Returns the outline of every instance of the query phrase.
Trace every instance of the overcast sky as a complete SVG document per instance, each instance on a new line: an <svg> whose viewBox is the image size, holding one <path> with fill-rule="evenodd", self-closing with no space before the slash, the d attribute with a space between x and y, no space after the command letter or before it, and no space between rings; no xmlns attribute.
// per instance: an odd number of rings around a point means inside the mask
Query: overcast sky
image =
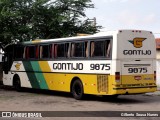
<svg viewBox="0 0 160 120"><path fill-rule="evenodd" d="M98 25L102 25L104 28L104 30L102 31L108 30L127 29L135 29L148 30L153 32L154 33L159 33L159 34L155 34L156 37L160 37L160 4L160 0L92 0L92 1L95 6L95 8L93 9L86 10L86 14L88 18L91 18L96 17L97 23Z"/></svg>

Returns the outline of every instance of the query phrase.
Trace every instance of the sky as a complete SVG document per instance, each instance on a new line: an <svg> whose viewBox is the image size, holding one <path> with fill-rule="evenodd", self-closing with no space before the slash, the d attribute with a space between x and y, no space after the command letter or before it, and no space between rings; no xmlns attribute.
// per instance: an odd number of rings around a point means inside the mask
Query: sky
<svg viewBox="0 0 160 120"><path fill-rule="evenodd" d="M160 37L160 0L92 0L93 5L94 3L95 8L91 9L87 9L86 12L85 11L87 17L91 19L96 16L96 20L98 26L99 25L103 26L103 29L101 31L111 30L128 29L145 30L152 31L154 34L156 38Z"/></svg>

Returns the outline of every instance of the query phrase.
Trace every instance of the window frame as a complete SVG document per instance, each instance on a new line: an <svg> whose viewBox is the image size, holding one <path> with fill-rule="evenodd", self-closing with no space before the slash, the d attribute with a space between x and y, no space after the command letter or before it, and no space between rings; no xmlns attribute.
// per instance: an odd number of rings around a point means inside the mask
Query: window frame
<svg viewBox="0 0 160 120"><path fill-rule="evenodd" d="M50 41L46 43L45 42L33 44L16 44L24 47L24 52L22 60L26 61L29 60L41 61L45 60L48 61L65 60L111 60L112 58L112 53L113 45L112 47L113 41L113 36L103 36L99 37L96 37L75 39L71 39L60 41ZM91 42L93 41L110 41L110 44L111 48L109 53L110 55L109 57L103 56L91 57ZM71 56L72 48L71 48L72 43L74 44L79 43L83 43L84 45L83 52L83 56L81 57ZM55 46L60 44L64 44L65 48L66 53L64 57L56 57L55 54ZM40 47L44 45L44 46L46 45L51 46L49 54L49 58L41 58L40 55ZM35 52L34 58L27 57L27 52L26 52L28 47L30 47L33 46L35 47L34 53ZM36 58L36 52L38 48L38 54ZM66 44L68 44L68 49L65 45ZM15 60L19 60L18 58L14 58Z"/></svg>
<svg viewBox="0 0 160 120"><path fill-rule="evenodd" d="M16 62L16 60L20 60L24 59L25 50L25 46L20 44L16 45L14 47L14 57L13 57ZM20 47L23 48L23 51L22 57L17 57L16 53L16 51L17 53L16 48L20 48ZM22 49L21 49L21 50L22 50Z"/></svg>
<svg viewBox="0 0 160 120"><path fill-rule="evenodd" d="M42 60L48 60L53 58L53 44L51 43L47 44L39 44L39 59ZM48 52L47 50L48 54L48 57L42 57L43 49L41 52L41 47L45 47L43 46L48 46Z"/></svg>
<svg viewBox="0 0 160 120"><path fill-rule="evenodd" d="M70 58L73 59L86 59L90 56L87 57L86 52L87 46L86 48L85 43L88 43L88 47L89 45L89 40L82 40L80 41L75 41L71 42L70 54L72 54L72 44L80 43L84 43L83 46L83 56L82 57L78 56L79 57L75 56L70 55ZM88 53L89 55L89 50Z"/></svg>
<svg viewBox="0 0 160 120"><path fill-rule="evenodd" d="M113 45L112 47L113 43L112 45L113 41L113 37L112 36L110 37L106 37L93 39L89 40L89 59L92 60L99 60L103 59L110 60L112 59L112 53ZM109 56L108 58L106 55L106 51L105 54L104 52L105 56L97 56L91 57L91 42L95 42L93 41L109 41L111 42L107 45L110 45ZM105 45L105 49L108 49L106 47Z"/></svg>
<svg viewBox="0 0 160 120"><path fill-rule="evenodd" d="M32 45L26 45L25 48L25 59L30 60L38 60L39 58L39 45L34 45L36 44ZM29 54L29 49L28 51L29 47L34 47L34 52L32 50L32 53L34 53L34 56L32 59Z"/></svg>
<svg viewBox="0 0 160 120"><path fill-rule="evenodd" d="M55 43L53 43L53 50L54 52L53 52L53 57L54 59L70 59L70 42L55 42ZM55 50L55 46L57 46L61 44L62 45L63 44L64 47L64 51L63 52L65 52L63 53L64 55L63 57L58 57L58 52L57 51L58 51L58 49L57 50ZM67 48L66 46L68 44L68 49ZM68 54L69 54L69 57ZM69 51L68 50L69 50ZM69 52L69 53L68 53Z"/></svg>

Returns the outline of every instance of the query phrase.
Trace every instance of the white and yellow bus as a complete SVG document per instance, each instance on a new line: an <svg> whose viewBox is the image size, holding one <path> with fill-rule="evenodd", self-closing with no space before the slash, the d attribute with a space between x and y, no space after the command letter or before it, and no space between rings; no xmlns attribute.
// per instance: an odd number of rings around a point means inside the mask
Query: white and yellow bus
<svg viewBox="0 0 160 120"><path fill-rule="evenodd" d="M151 31L135 30L119 30L117 31L111 31L98 33L93 35L85 36L74 37L54 39L42 40L38 40L20 43L13 45L8 46L5 51L4 63L3 70L4 68L3 80L3 84L15 87L18 91L22 87L52 90L57 91L72 92L74 99L82 99L84 94L88 94L108 96L112 96L124 94L137 94L142 93L153 92L157 90L156 81L156 58L155 39Z"/></svg>

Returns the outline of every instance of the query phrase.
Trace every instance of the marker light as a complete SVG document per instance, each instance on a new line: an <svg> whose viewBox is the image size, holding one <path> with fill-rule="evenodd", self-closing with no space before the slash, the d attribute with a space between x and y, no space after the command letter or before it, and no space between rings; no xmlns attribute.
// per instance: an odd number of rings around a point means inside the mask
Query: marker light
<svg viewBox="0 0 160 120"><path fill-rule="evenodd" d="M115 72L115 80L116 82L120 82L120 72Z"/></svg>
<svg viewBox="0 0 160 120"><path fill-rule="evenodd" d="M156 71L154 71L154 80L156 80Z"/></svg>

